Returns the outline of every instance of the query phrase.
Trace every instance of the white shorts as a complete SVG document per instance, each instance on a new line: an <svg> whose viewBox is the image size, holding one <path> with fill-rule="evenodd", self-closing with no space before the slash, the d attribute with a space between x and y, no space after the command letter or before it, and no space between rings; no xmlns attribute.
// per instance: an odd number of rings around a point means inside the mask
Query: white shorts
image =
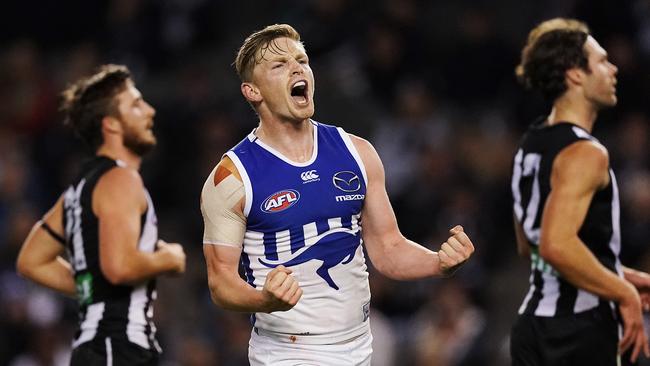
<svg viewBox="0 0 650 366"><path fill-rule="evenodd" d="M259 335L253 329L249 345L249 361L251 366L295 366L299 365L310 366L370 366L372 350L372 336L370 331L348 342L336 344L319 345L290 343L270 337Z"/></svg>

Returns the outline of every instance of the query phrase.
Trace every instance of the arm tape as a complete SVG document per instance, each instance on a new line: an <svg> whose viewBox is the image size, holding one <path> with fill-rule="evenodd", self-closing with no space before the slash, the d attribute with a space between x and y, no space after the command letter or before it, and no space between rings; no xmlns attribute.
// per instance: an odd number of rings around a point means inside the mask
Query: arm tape
<svg viewBox="0 0 650 366"><path fill-rule="evenodd" d="M40 227L43 229L53 238L60 243L64 245L66 244L66 242L64 238L59 234L54 231L45 221L39 219Z"/></svg>

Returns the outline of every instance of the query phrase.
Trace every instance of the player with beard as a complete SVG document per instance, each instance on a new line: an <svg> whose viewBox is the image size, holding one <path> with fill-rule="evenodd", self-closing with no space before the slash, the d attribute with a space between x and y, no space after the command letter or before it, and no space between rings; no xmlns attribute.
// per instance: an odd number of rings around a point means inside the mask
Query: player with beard
<svg viewBox="0 0 650 366"><path fill-rule="evenodd" d="M532 124L522 139L514 160L511 186L514 203L515 231L519 253L531 261L530 288L519 310L519 317L511 332L512 365L619 365L634 362L642 351L648 357L650 353L641 310L650 308L650 275L623 266L619 259L621 247L618 188L607 150L591 133L600 110L616 106L616 67L608 60L607 53L591 35L586 25L578 20L557 18L542 23L531 31L516 73L525 86L541 91L552 105L550 113ZM624 352L629 352L629 357L620 358Z"/></svg>
<svg viewBox="0 0 650 366"><path fill-rule="evenodd" d="M117 65L104 65L93 75L78 81L63 92L62 110L66 115L66 122L94 153L94 158L83 166L81 173L46 214L35 224L23 245L17 261L18 273L39 284L77 298L79 305L79 324L74 338L71 365L156 365L161 351L156 339L156 330L153 320L153 301L156 297L155 277L165 273L179 274L185 271L185 254L180 244L168 243L158 239L156 216L152 202L139 173L142 157L157 144L152 130L155 111L143 98L136 88L126 67Z"/></svg>

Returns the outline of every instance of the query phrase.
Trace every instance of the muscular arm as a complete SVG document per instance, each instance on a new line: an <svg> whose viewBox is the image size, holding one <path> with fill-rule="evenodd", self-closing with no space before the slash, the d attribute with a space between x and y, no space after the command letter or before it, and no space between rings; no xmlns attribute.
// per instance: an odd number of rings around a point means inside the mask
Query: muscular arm
<svg viewBox="0 0 650 366"><path fill-rule="evenodd" d="M470 256L474 249L471 242L459 225L451 230L451 237L442 246L439 252L432 251L404 237L399 230L395 215L386 192L384 169L379 156L370 143L360 138L351 135L352 140L365 166L368 180L365 202L362 212L363 239L373 265L383 274L390 278L402 280L415 279L432 276L447 275Z"/></svg>
<svg viewBox="0 0 650 366"><path fill-rule="evenodd" d="M207 267L209 288L212 300L219 306L228 310L247 312L268 312L288 310L294 306L302 295L302 291L288 269L280 265L268 274L263 288L259 291L247 283L239 275L238 268L243 244L246 224L243 212L245 196L243 184L240 176L231 160L226 156L217 166L205 182L201 197L201 209L204 220L204 244L203 249Z"/></svg>
<svg viewBox="0 0 650 366"><path fill-rule="evenodd" d="M208 284L213 302L223 308L229 310L245 312L264 312L264 300L261 292L248 284L239 276L238 267L241 251L233 247L209 244L204 244L203 249L207 267L208 277Z"/></svg>
<svg viewBox="0 0 650 366"><path fill-rule="evenodd" d="M540 255L574 285L607 299L619 301L629 295L633 288L616 274L603 266L581 240L578 236L578 232L586 216L589 205L596 191L608 183L608 157L603 149L592 142L584 141L573 144L562 151L555 159L551 176L551 191L547 199L542 216L540 243Z"/></svg>
<svg viewBox="0 0 650 366"><path fill-rule="evenodd" d="M137 246L140 235L141 225L141 216L147 208L147 202L141 178L137 172L129 168L117 167L112 169L101 177L96 186L93 193L93 210L99 221L99 252L101 269L105 277L113 284L133 284L141 282L166 272L182 272L184 268L185 257L178 245L164 244L161 249L151 253L138 250Z"/></svg>
<svg viewBox="0 0 650 366"><path fill-rule="evenodd" d="M20 251L17 261L17 270L19 274L41 285L58 291L72 297L76 294L74 278L69 263L61 257L65 249L64 245L52 237L42 226L43 221L59 236L63 236L63 210L61 197L45 216L33 226Z"/></svg>
<svg viewBox="0 0 650 366"><path fill-rule="evenodd" d="M619 344L621 353L632 347L632 360L635 361L640 351L650 356L650 351L644 329L639 295L633 285L602 265L578 236L578 232L585 219L590 203L595 193L609 182L608 167L609 163L607 154L603 147L591 141L581 141L571 145L558 154L553 164L551 179L551 191L547 199L542 217L540 243L540 255L558 271L572 284L606 299L617 301L624 326L624 332Z"/></svg>

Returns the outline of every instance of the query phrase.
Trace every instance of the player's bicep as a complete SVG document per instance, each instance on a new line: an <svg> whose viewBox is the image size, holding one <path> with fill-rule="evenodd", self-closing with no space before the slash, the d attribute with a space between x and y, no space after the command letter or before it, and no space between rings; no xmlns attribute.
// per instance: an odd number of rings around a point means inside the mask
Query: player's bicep
<svg viewBox="0 0 650 366"><path fill-rule="evenodd" d="M606 153L592 143L586 141L573 144L561 152L554 161L551 176L551 189L544 208L541 233L543 242L558 242L576 235L585 218L592 199L597 190L607 182L608 159Z"/></svg>
<svg viewBox="0 0 650 366"><path fill-rule="evenodd" d="M234 167L227 164L225 158L213 171L205 182L201 196L201 210L204 222L204 235L203 240L204 244L234 247L240 250L243 244L246 227L246 221L243 214L243 207L245 196L244 186Z"/></svg>
<svg viewBox="0 0 650 366"><path fill-rule="evenodd" d="M241 254L241 250L233 247L207 244L203 244L203 249L209 274L221 273L225 271L228 272L238 273L239 265Z"/></svg>
<svg viewBox="0 0 650 366"><path fill-rule="evenodd" d="M213 295L222 293L222 291L236 285L241 279L239 275L239 263L241 254L241 250L234 247L219 245L203 244L203 250L207 269L208 285Z"/></svg>
<svg viewBox="0 0 650 366"><path fill-rule="evenodd" d="M123 266L127 263L130 255L137 250L137 243L140 236L141 222L141 216L147 205L142 182L136 172L123 168L114 168L101 177L96 185L92 195L93 210L98 219L98 228L100 264L103 271L113 272L123 270Z"/></svg>
<svg viewBox="0 0 650 366"><path fill-rule="evenodd" d="M362 139L353 136L352 140L360 155L365 166L368 179L365 199L361 218L362 220L364 241L369 251L373 251L374 247L388 245L394 243L402 238L398 228L396 218L385 187L385 175L383 165L377 153L370 143Z"/></svg>
<svg viewBox="0 0 650 366"><path fill-rule="evenodd" d="M143 211L142 205L144 198L143 186L140 180L124 168L115 168L102 176L98 182L93 193L93 210L98 218L100 230L100 244L104 238L113 241L124 241L116 239L127 239L127 242L136 242L139 236L141 215Z"/></svg>

